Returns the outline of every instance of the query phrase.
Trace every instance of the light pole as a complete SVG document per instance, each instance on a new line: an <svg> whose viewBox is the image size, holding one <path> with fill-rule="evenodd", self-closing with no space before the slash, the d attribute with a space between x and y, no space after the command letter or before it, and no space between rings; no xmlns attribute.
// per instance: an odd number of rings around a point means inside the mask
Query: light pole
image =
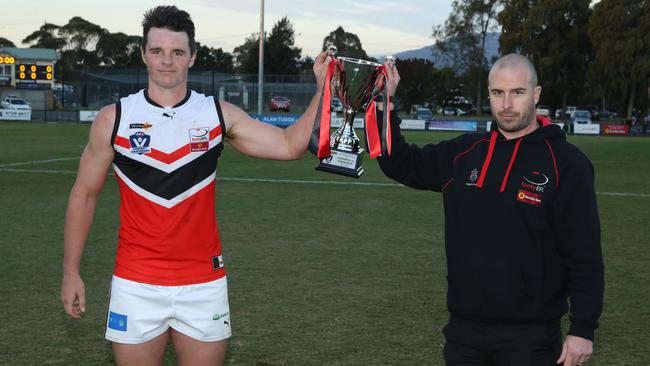
<svg viewBox="0 0 650 366"><path fill-rule="evenodd" d="M261 116L263 108L263 85L264 63L264 0L260 0L260 21L259 44L259 55L258 78L258 116Z"/></svg>

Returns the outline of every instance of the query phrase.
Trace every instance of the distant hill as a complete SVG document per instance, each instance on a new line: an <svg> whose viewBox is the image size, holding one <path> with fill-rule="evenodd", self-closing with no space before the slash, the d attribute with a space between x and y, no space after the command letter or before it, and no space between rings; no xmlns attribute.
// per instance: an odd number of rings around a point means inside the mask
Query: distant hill
<svg viewBox="0 0 650 366"><path fill-rule="evenodd" d="M414 50L403 51L393 55L395 57L401 59L413 59L415 58L431 60L437 68L443 68L441 67L451 66L449 59L441 54L435 47L435 45L429 46ZM492 58L499 55L499 33L492 32L488 34L486 41L485 56L491 62Z"/></svg>

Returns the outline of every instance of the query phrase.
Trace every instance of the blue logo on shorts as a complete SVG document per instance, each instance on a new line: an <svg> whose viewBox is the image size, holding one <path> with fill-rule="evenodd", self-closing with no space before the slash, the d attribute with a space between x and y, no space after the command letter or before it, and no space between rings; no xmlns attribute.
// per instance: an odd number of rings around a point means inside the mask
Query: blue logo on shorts
<svg viewBox="0 0 650 366"><path fill-rule="evenodd" d="M127 315L124 315L110 311L109 314L108 324L108 328L113 329L119 331L127 331Z"/></svg>

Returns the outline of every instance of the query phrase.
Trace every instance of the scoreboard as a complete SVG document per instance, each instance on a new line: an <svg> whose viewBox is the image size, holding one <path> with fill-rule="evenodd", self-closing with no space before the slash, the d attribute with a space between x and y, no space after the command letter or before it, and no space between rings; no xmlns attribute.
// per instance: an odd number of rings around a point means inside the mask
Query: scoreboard
<svg viewBox="0 0 650 366"><path fill-rule="evenodd" d="M46 65L24 64L15 64L15 73L16 81L24 81L33 80L31 81L44 80L49 81L53 80L53 65Z"/></svg>

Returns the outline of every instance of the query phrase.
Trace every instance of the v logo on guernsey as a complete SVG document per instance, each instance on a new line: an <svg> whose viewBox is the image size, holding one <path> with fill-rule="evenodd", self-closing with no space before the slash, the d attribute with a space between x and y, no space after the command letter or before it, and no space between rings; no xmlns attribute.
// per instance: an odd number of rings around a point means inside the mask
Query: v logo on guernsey
<svg viewBox="0 0 650 366"><path fill-rule="evenodd" d="M131 149L131 153L140 154L145 154L151 152L150 146L151 137L152 136L148 135L141 131L129 136L130 145Z"/></svg>

